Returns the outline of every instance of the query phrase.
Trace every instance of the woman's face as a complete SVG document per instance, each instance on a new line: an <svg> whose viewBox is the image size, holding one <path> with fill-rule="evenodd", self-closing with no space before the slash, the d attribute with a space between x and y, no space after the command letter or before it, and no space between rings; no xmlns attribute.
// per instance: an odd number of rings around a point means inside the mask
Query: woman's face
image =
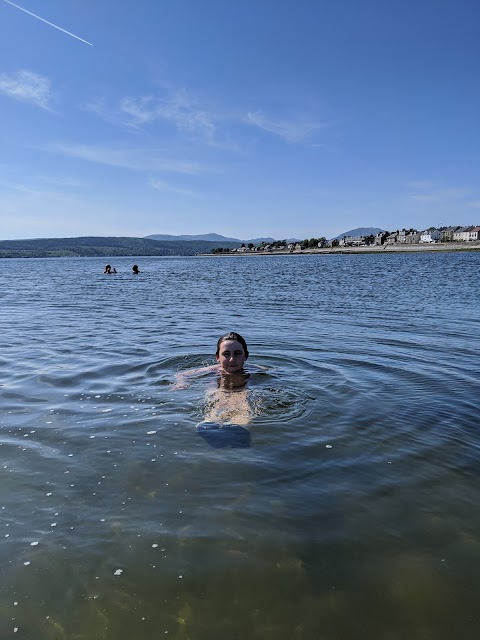
<svg viewBox="0 0 480 640"><path fill-rule="evenodd" d="M219 354L217 360L224 371L228 373L234 373L242 370L246 358L244 349L240 342L236 340L224 340L220 345Z"/></svg>

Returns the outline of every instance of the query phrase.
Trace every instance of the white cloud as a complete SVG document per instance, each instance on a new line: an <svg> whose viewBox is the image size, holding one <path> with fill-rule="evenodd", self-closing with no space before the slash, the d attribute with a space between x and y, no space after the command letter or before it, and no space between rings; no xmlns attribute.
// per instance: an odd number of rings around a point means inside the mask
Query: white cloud
<svg viewBox="0 0 480 640"><path fill-rule="evenodd" d="M159 191L164 192L172 193L177 195L193 197L198 197L198 194L192 191L176 187L165 181L155 178L150 178L149 183L151 187Z"/></svg>
<svg viewBox="0 0 480 640"><path fill-rule="evenodd" d="M417 190L426 190L435 188L437 186L435 182L428 180L415 180L417 181L412 181L407 184L407 187Z"/></svg>
<svg viewBox="0 0 480 640"><path fill-rule="evenodd" d="M256 126L270 133L280 137L290 143L296 143L301 142L311 134L316 131L327 126L326 123L302 120L294 120L290 121L282 120L276 120L269 118L261 111L257 111L248 113L245 119L246 123Z"/></svg>
<svg viewBox="0 0 480 640"><path fill-rule="evenodd" d="M472 189L468 187L445 187L429 182L411 182L409 186L417 192L410 195L411 199L417 202L433 203L437 204L453 202L464 199L472 194Z"/></svg>
<svg viewBox="0 0 480 640"><path fill-rule="evenodd" d="M79 105L81 109L95 114L107 120L106 116L107 112L107 107L106 102L104 98L99 98L97 97L86 103L83 103Z"/></svg>
<svg viewBox="0 0 480 640"><path fill-rule="evenodd" d="M132 126L138 126L159 120L163 120L172 124L180 131L199 135L207 142L214 143L216 127L213 121L213 116L203 109L199 108L197 104L190 98L185 90L176 90L169 96L161 98L151 96L131 97L122 99L120 103L120 110L129 117L128 124Z"/></svg>
<svg viewBox="0 0 480 640"><path fill-rule="evenodd" d="M196 175L205 171L205 168L198 164L160 157L154 152L140 149L108 147L97 145L72 144L57 143L49 146L49 150L68 156L95 163L138 171L161 171L191 175Z"/></svg>
<svg viewBox="0 0 480 640"><path fill-rule="evenodd" d="M47 110L51 110L50 104L52 97L51 84L49 79L34 72L26 70L21 70L13 74L4 74L0 75L0 92L10 97L19 101L29 103Z"/></svg>
<svg viewBox="0 0 480 640"><path fill-rule="evenodd" d="M40 184L54 185L54 186L74 189L79 188L83 189L92 185L84 180L81 180L76 177L51 175L51 176L44 175L40 175L36 178Z"/></svg>

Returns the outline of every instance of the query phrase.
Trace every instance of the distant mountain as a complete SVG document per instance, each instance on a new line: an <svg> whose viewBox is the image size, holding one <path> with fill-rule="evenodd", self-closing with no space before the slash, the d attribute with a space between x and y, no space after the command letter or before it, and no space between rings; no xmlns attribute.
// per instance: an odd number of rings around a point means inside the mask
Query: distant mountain
<svg viewBox="0 0 480 640"><path fill-rule="evenodd" d="M260 244L263 242L268 242L266 243L274 242L274 238L260 238L245 240L227 237L214 233L207 233L209 234L193 235L179 235L157 234L146 236L146 239L151 239L159 241L197 241L224 242L232 242L241 244L246 243Z"/></svg>
<svg viewBox="0 0 480 640"><path fill-rule="evenodd" d="M76 238L62 238L0 241L0 258L27 257L85 257L146 256L188 256L203 253L209 253L216 248L234 248L239 247L241 243L224 241L216 242L200 240L194 241L159 241L143 238L121 237L78 237Z"/></svg>
<svg viewBox="0 0 480 640"><path fill-rule="evenodd" d="M275 239L270 237L264 237L260 238L256 238L247 240L243 240L240 242L247 243L245 244L251 243L255 245L258 245L262 243L262 242L269 243L275 242Z"/></svg>
<svg viewBox="0 0 480 640"><path fill-rule="evenodd" d="M334 238L335 239L339 240L347 236L357 237L362 236L375 235L384 229L368 227L370 228L357 228L343 233Z"/></svg>
<svg viewBox="0 0 480 640"><path fill-rule="evenodd" d="M269 243L274 242L274 238L259 238L243 241L226 237L216 234L206 234L199 236L150 236L145 238L125 237L98 237L52 238L0 241L0 258L10 258L19 257L32 258L55 257L80 257L151 256L189 256L210 253L216 248L231 249L240 247L242 243L258 245L264 242ZM338 240L345 236L374 235L382 230L377 228L357 228L339 235ZM169 240L158 240L154 238L169 238Z"/></svg>
<svg viewBox="0 0 480 640"><path fill-rule="evenodd" d="M243 243L243 241L238 239L226 237L215 233L207 233L209 234L193 235L179 235L157 234L147 236L144 238L160 241L170 242L173 241L192 241L229 242Z"/></svg>

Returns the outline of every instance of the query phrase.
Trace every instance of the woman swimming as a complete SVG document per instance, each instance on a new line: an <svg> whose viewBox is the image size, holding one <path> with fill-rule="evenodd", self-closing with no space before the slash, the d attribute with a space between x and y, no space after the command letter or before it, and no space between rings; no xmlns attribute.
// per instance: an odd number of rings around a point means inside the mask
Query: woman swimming
<svg viewBox="0 0 480 640"><path fill-rule="evenodd" d="M188 387L187 379L196 375L215 371L225 375L241 374L246 375L243 366L249 354L247 345L245 339L239 334L235 332L229 332L220 337L217 342L217 346L215 356L217 364L178 373L176 376L177 381L173 388L179 389Z"/></svg>
<svg viewBox="0 0 480 640"><path fill-rule="evenodd" d="M205 409L205 421L222 424L227 422L242 425L249 424L254 414L249 402L246 386L250 373L244 370L244 364L249 355L248 349L245 339L236 332L230 332L223 335L218 339L215 356L217 364L176 374L177 381L173 388L182 389L189 386L187 380L190 377L211 372L218 372L217 383L214 388L207 391ZM255 366L256 369L264 370L264 368Z"/></svg>

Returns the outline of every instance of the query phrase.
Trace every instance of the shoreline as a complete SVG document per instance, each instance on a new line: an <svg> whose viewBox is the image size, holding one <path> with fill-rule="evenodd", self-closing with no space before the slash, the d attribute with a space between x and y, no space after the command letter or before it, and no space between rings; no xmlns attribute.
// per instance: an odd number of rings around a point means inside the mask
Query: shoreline
<svg viewBox="0 0 480 640"><path fill-rule="evenodd" d="M312 248L301 250L279 250L235 252L227 251L220 253L197 254L203 257L220 257L224 256L231 257L258 256L267 255L271 256L276 255L308 255L357 254L410 253L438 252L461 251L468 252L480 250L480 242L458 242L456 243L441 243L406 245L390 245L355 247L348 247Z"/></svg>

